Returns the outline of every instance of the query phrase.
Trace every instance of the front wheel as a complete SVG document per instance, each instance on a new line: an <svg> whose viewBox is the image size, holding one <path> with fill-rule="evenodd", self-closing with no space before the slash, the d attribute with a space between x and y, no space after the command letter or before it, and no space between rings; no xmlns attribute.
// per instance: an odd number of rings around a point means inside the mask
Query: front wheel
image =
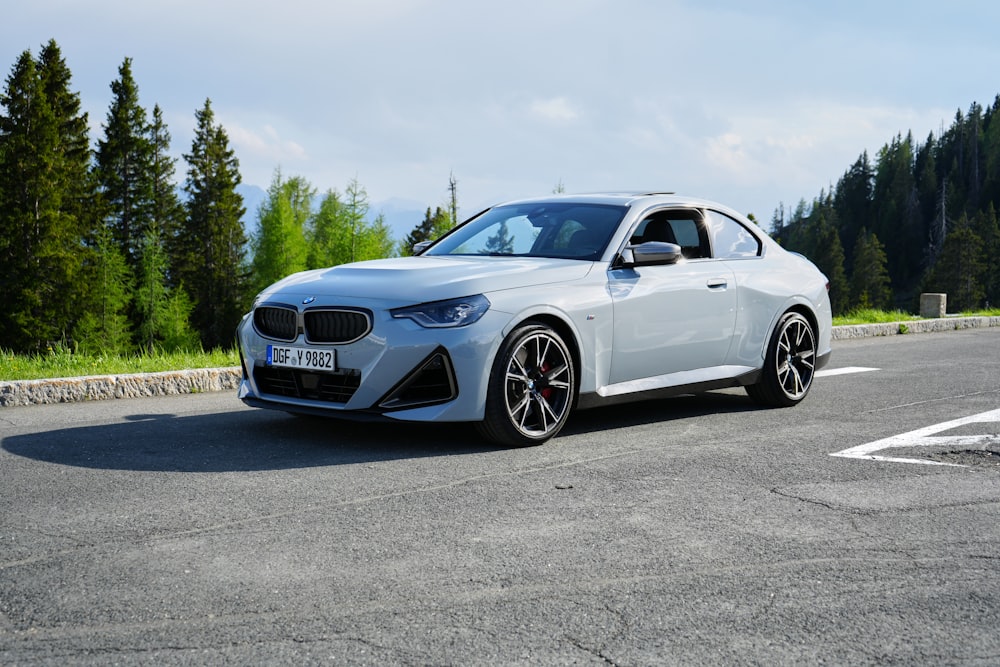
<svg viewBox="0 0 1000 667"><path fill-rule="evenodd" d="M527 324L516 329L505 339L493 364L489 381L484 419L476 426L482 436L494 442L508 446L527 446L541 444L557 434L566 422L572 407L575 388L575 370L569 349L559 335L551 328L538 324Z"/></svg>
<svg viewBox="0 0 1000 667"><path fill-rule="evenodd" d="M808 320L799 313L786 313L779 322L769 344L761 377L758 383L745 388L750 397L760 404L777 407L788 407L796 405L806 396L814 379L817 347L814 331Z"/></svg>

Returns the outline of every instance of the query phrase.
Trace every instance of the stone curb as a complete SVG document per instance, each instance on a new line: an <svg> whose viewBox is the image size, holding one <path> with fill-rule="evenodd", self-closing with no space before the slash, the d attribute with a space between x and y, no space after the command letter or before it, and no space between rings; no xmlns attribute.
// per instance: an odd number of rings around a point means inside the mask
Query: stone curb
<svg viewBox="0 0 1000 667"><path fill-rule="evenodd" d="M40 404L49 404L122 398L131 398L235 390L241 378L240 367L171 371L155 373L97 376L17 381L0 381L0 407L9 407Z"/></svg>
<svg viewBox="0 0 1000 667"><path fill-rule="evenodd" d="M832 340L843 340L870 337L919 333L942 332L973 328L992 327L1000 326L1000 317L946 317L946 318L875 324L837 326L832 329Z"/></svg>
<svg viewBox="0 0 1000 667"><path fill-rule="evenodd" d="M18 381L0 381L0 407L8 407L99 400L235 390L241 378L240 367L223 368L189 370L142 374L132 374ZM948 318L879 324L853 325L833 327L832 340L845 340L879 336L950 331L963 329L1000 326L1000 317L950 317Z"/></svg>

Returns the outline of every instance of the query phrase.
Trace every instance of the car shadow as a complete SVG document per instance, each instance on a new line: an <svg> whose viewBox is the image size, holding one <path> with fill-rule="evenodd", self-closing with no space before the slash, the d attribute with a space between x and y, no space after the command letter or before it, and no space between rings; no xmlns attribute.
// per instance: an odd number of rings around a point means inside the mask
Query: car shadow
<svg viewBox="0 0 1000 667"><path fill-rule="evenodd" d="M0 447L12 454L53 464L96 469L167 472L240 472L320 467L403 459L481 453L498 449L479 439L471 426L460 424L421 424L363 423L329 419L291 416L280 412L239 410L234 412L180 417L169 414L138 414L129 416L124 423L66 428L4 438Z"/></svg>
<svg viewBox="0 0 1000 667"><path fill-rule="evenodd" d="M403 459L476 454L504 449L481 440L470 424L448 424L357 422L317 417L294 416L268 410L240 411L181 417L170 414L137 414L128 416L120 423L66 428L4 438L0 446L11 454L58 465L113 470L210 473L276 470L345 465ZM715 414L762 410L743 394L709 393L596 408L574 413L558 438Z"/></svg>
<svg viewBox="0 0 1000 667"><path fill-rule="evenodd" d="M560 436L589 433L632 427L716 414L760 411L769 409L752 401L743 391L735 388L666 398L652 398L647 400L593 408L574 412Z"/></svg>

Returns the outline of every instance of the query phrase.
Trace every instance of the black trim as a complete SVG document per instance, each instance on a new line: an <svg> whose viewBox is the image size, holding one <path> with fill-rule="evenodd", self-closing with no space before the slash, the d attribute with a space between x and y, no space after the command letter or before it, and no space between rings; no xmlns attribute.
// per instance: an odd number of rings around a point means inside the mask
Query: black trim
<svg viewBox="0 0 1000 667"><path fill-rule="evenodd" d="M390 411L422 407L444 403L454 400L458 395L458 388L453 366L446 349L440 346L422 361L382 398L375 403L381 410ZM440 375L434 378L434 374Z"/></svg>
<svg viewBox="0 0 1000 667"><path fill-rule="evenodd" d="M334 372L316 371L287 367L267 366L263 364L256 364L253 370L254 381L260 394L299 399L313 400L339 404L347 404L361 385L361 370L341 368Z"/></svg>
<svg viewBox="0 0 1000 667"><path fill-rule="evenodd" d="M708 391L757 384L763 370L758 369L730 378L667 387L606 397L601 396L595 392L580 395L576 407L581 410L612 405L655 399L674 397L682 395L702 393Z"/></svg>
<svg viewBox="0 0 1000 667"><path fill-rule="evenodd" d="M384 422L391 421L378 412L363 410L341 410L311 406L296 405L277 402L252 396L248 396L241 399L245 404L251 407L281 411L293 414L323 417L355 422Z"/></svg>

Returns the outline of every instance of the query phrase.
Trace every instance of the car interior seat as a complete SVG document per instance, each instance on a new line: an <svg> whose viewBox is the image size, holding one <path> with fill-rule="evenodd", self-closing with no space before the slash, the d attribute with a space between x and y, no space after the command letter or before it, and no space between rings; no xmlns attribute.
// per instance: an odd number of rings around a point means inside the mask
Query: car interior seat
<svg viewBox="0 0 1000 667"><path fill-rule="evenodd" d="M642 237L642 242L657 241L677 244L677 242L669 220L665 218L653 218L648 221Z"/></svg>

